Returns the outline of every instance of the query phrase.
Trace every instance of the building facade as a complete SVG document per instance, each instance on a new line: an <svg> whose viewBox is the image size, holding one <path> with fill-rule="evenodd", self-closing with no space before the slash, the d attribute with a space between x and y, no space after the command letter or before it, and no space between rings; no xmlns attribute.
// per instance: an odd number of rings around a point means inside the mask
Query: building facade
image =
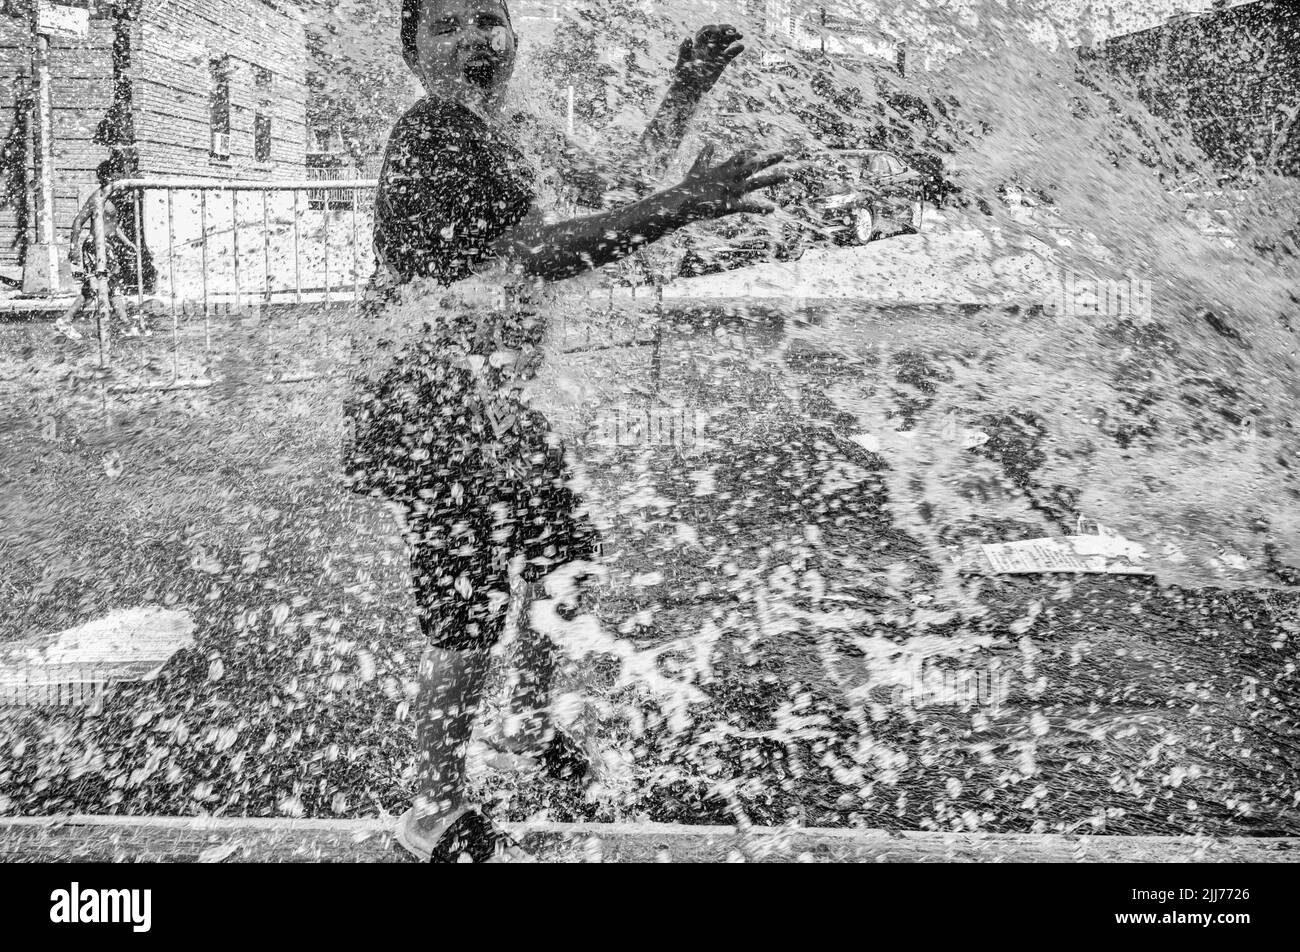
<svg viewBox="0 0 1300 952"><path fill-rule="evenodd" d="M879 29L871 7L864 4L824 3L813 0L745 0L741 10L748 18L761 22L764 36L780 39L780 44L791 50L823 53L846 64L860 63L876 68L882 61L901 68L905 55L903 42Z"/></svg>
<svg viewBox="0 0 1300 952"><path fill-rule="evenodd" d="M73 217L96 184L96 167L110 159L131 173L153 177L272 179L304 178L307 145L307 53L300 13L276 0L92 0L86 36L51 36L49 56L54 228L60 241L65 241ZM29 0L5 0L0 12L0 141L4 148L0 204L0 266L7 272L21 265L32 236L33 25Z"/></svg>
<svg viewBox="0 0 1300 952"><path fill-rule="evenodd" d="M1141 100L1153 113L1186 130L1214 165L1227 175L1264 167L1292 176L1300 174L1300 5L1294 0L1259 0L1234 6L1225 6L1198 14L1176 16L1155 27L1106 40L1081 54L1133 83Z"/></svg>

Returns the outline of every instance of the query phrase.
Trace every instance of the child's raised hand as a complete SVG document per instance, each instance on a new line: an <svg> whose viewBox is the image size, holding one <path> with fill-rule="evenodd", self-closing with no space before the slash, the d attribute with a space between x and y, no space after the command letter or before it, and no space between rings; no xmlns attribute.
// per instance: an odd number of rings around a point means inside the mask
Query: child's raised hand
<svg viewBox="0 0 1300 952"><path fill-rule="evenodd" d="M740 41L743 37L737 28L729 24L716 25L708 25L700 29L695 36L686 38L680 45L678 60L673 73L674 82L700 94L707 92L717 81L730 63L746 49Z"/></svg>

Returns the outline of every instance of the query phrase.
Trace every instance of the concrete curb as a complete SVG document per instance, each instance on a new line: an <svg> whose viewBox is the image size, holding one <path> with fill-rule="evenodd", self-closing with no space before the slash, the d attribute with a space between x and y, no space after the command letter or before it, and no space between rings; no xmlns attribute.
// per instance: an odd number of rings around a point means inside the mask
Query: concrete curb
<svg viewBox="0 0 1300 952"><path fill-rule="evenodd" d="M530 823L506 825L536 855L548 862L1293 862L1300 860L1300 838L1117 836L916 832L894 833L877 830L702 826L643 823L618 824ZM334 820L326 819L56 816L0 819L0 862L410 862L391 837L392 819Z"/></svg>
<svg viewBox="0 0 1300 952"><path fill-rule="evenodd" d="M49 298L13 299L0 299L0 320L38 319L46 315L56 317L66 311L76 298L71 295Z"/></svg>

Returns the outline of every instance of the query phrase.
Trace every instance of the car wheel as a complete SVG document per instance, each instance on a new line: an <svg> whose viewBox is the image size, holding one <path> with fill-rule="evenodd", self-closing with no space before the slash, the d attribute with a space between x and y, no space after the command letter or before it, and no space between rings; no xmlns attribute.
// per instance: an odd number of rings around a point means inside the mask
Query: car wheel
<svg viewBox="0 0 1300 952"><path fill-rule="evenodd" d="M865 244L873 239L875 228L875 218L871 209L865 207L856 210L854 214L853 227L853 232L858 243Z"/></svg>

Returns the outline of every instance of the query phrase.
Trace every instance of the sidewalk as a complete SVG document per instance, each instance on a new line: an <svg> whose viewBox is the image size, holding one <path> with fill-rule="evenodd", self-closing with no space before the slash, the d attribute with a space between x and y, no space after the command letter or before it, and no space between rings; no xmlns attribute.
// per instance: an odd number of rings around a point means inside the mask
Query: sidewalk
<svg viewBox="0 0 1300 952"><path fill-rule="evenodd" d="M665 290L665 299L825 300L852 300L875 305L963 305L1030 306L1043 304L1059 275L1054 253L1042 240L1009 237L996 227L949 214L938 215L918 234L893 236L861 246L843 247L824 245L810 249L797 261L768 263L705 276L674 281Z"/></svg>
<svg viewBox="0 0 1300 952"><path fill-rule="evenodd" d="M7 320L29 318L45 315L53 318L67 310L76 298L76 294L68 294L51 297L25 297L6 286L0 286L0 323Z"/></svg>
<svg viewBox="0 0 1300 952"><path fill-rule="evenodd" d="M916 832L893 833L877 830L753 827L742 834L734 827L655 824L594 824L536 823L507 825L539 858L554 862L1293 862L1300 858L1300 838L1230 838L1085 836ZM47 817L0 819L0 862L225 862L401 862L410 860L389 834L394 820L300 820L265 818L103 817Z"/></svg>

